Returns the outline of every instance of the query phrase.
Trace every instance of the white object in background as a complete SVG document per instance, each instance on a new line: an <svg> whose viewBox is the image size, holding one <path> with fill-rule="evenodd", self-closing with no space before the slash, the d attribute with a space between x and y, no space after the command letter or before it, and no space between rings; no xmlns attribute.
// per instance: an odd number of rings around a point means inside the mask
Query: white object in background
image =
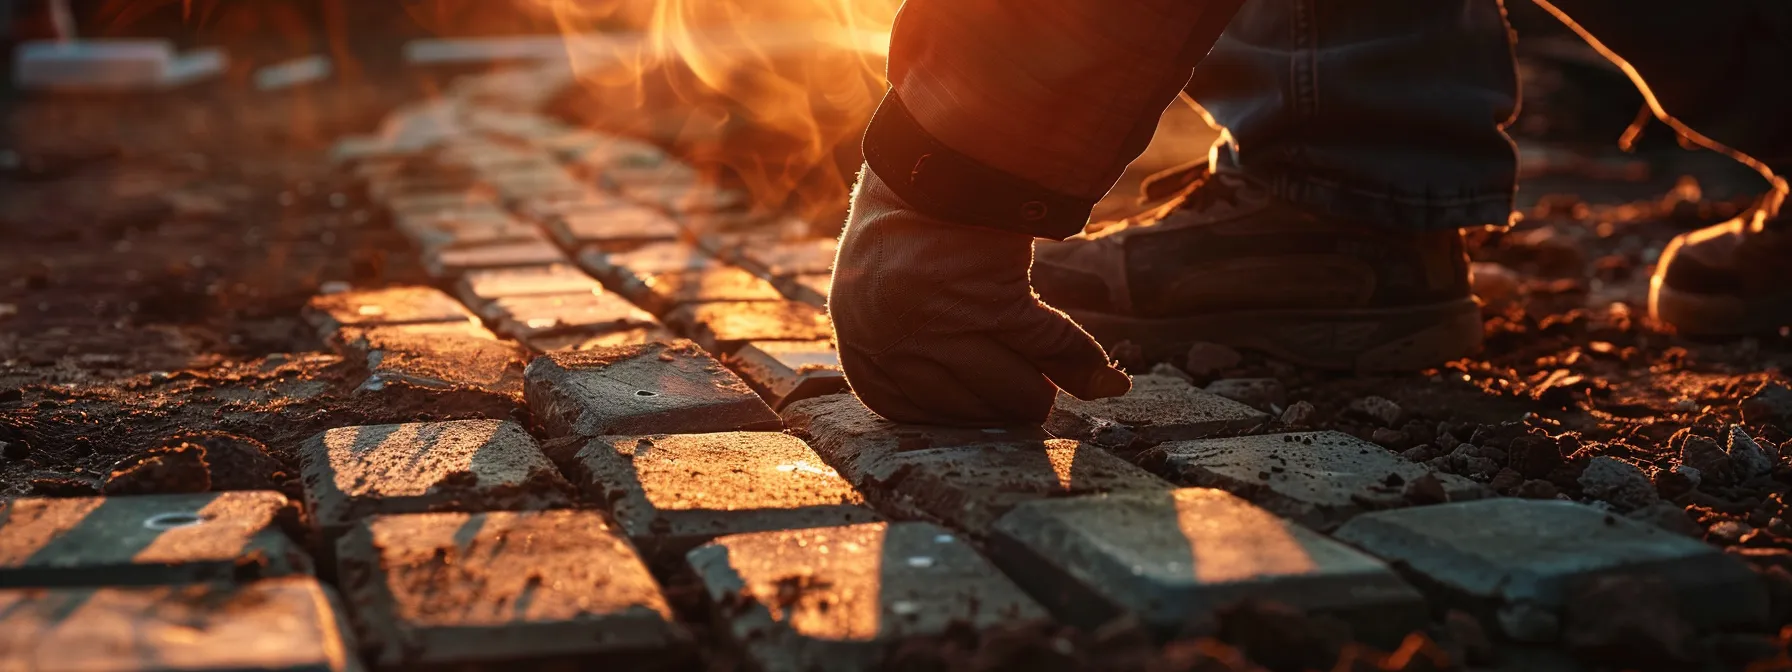
<svg viewBox="0 0 1792 672"><path fill-rule="evenodd" d="M18 46L15 62L14 82L22 89L104 90L155 90L176 87L222 73L227 63L226 54L214 48L200 49L178 55L170 41L151 39L28 41Z"/></svg>
<svg viewBox="0 0 1792 672"><path fill-rule="evenodd" d="M409 42L403 47L407 63L424 64L477 63L499 61L548 60L567 61L570 40L589 39L578 36L556 35L517 36L468 38L424 39Z"/></svg>
<svg viewBox="0 0 1792 672"><path fill-rule="evenodd" d="M328 57L321 55L312 55L265 66L257 70L253 77L255 87L262 91L273 91L315 82L327 79L333 72L333 63Z"/></svg>

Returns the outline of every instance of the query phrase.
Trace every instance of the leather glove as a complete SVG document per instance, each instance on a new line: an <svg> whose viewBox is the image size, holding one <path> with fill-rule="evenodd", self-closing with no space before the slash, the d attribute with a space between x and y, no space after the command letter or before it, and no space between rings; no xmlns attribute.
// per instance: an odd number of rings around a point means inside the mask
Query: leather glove
<svg viewBox="0 0 1792 672"><path fill-rule="evenodd" d="M1058 387L1084 400L1120 395L1131 389L1130 377L1112 366L1101 346L1067 316L1041 302L1031 290L1028 274L1032 259L1033 239L1023 234L953 224L923 215L907 205L868 169L864 169L836 260L829 305L845 376L866 407L888 419L905 423L992 426L1042 423L1050 413Z"/></svg>

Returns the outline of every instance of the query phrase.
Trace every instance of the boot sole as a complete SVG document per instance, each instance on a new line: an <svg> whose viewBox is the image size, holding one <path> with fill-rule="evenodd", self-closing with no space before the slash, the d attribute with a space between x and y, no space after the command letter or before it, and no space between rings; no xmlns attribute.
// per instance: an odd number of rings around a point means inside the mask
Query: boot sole
<svg viewBox="0 0 1792 672"><path fill-rule="evenodd" d="M1401 372L1422 370L1480 352L1484 332L1479 304L1473 298L1404 308L1375 309L1240 311L1178 318L1148 319L1084 311L1066 311L1100 342L1110 346L1126 340L1142 348L1147 359L1178 361L1195 342L1209 342L1262 352L1296 365L1327 370L1366 372Z"/></svg>
<svg viewBox="0 0 1792 672"><path fill-rule="evenodd" d="M1735 336L1769 334L1792 323L1792 294L1746 299L1734 296L1696 293L1677 290L1664 286L1658 277L1651 281L1650 312L1657 320L1673 326L1678 333L1688 336Z"/></svg>

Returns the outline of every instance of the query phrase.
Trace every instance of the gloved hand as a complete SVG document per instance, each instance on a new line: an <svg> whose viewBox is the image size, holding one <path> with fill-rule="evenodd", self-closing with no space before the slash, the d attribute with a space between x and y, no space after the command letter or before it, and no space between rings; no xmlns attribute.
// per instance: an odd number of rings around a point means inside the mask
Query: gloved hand
<svg viewBox="0 0 1792 672"><path fill-rule="evenodd" d="M1042 423L1050 412L1058 387L1082 399L1117 396L1131 389L1130 377L1110 365L1102 347L1065 315L1038 300L1028 282L1034 241L1026 235L952 224L928 217L910 208L867 168L856 191L833 275L829 307L847 380L866 406L885 418L906 423L987 426Z"/></svg>

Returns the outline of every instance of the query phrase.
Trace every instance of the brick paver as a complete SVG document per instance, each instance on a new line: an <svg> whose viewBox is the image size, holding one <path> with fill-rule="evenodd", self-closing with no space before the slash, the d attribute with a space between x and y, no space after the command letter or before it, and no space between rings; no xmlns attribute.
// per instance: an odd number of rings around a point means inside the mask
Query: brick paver
<svg viewBox="0 0 1792 672"><path fill-rule="evenodd" d="M798 438L775 432L726 432L705 434L597 437L588 443L562 466L591 500L607 502L622 531L649 557L675 557L717 536L771 530L835 526L880 520L863 502L863 497Z"/></svg>
<svg viewBox="0 0 1792 672"><path fill-rule="evenodd" d="M997 518L1018 504L1035 499L1112 491L1167 490L1172 486L1111 453L1076 441L1043 438L1034 430L999 431L907 426L876 418L851 395L836 395L799 402L785 411L793 430L809 435L819 454L864 492L881 511L898 518L927 517L978 535L986 533Z"/></svg>
<svg viewBox="0 0 1792 672"><path fill-rule="evenodd" d="M437 323L470 323L475 321L473 315L453 298L432 287L405 286L382 289L354 291L312 297L304 311L305 320L323 337L328 338L342 328Z"/></svg>
<svg viewBox="0 0 1792 672"><path fill-rule="evenodd" d="M997 625L1046 618L1044 610L952 532L926 523L872 523L852 526L726 536L689 553L690 562L711 601L721 606L726 635L766 672L879 669L888 649L906 639L939 635L956 626L981 631Z"/></svg>
<svg viewBox="0 0 1792 672"><path fill-rule="evenodd" d="M1742 560L1702 542L1585 505L1565 501L1498 498L1361 514L1338 529L1336 537L1396 564L1417 577L1439 600L1481 615L1490 627L1521 641L1551 641L1558 635L1559 613L1577 587L1596 577L1620 575L1647 577L1670 585L1681 611L1694 625L1758 626L1766 617L1767 593L1757 575Z"/></svg>
<svg viewBox="0 0 1792 672"><path fill-rule="evenodd" d="M569 663L627 669L680 656L686 636L675 623L661 591L629 543L609 528L597 511L556 511L380 515L357 524L338 544L340 576L360 636L378 666Z"/></svg>
<svg viewBox="0 0 1792 672"><path fill-rule="evenodd" d="M347 427L329 430L307 440L299 452L305 495L314 526L333 538L354 522L372 515L439 511L527 510L570 505L572 489L543 454L533 438L513 422L495 420L463 420L457 421Z"/></svg>
<svg viewBox="0 0 1792 672"><path fill-rule="evenodd" d="M264 580L240 586L202 583L160 587L34 588L0 590L0 670L178 672L209 670L302 670L322 672L348 672L362 670L332 592L308 576Z"/></svg>
<svg viewBox="0 0 1792 672"><path fill-rule="evenodd" d="M644 274L635 279L624 281L615 286L619 293L656 314L665 314L682 305L711 302L781 301L784 297L771 283L740 268L720 266L700 270Z"/></svg>
<svg viewBox="0 0 1792 672"><path fill-rule="evenodd" d="M760 392L775 410L781 410L789 404L809 398L846 392L848 386L839 362L838 352L829 341L780 341L748 342L727 357L727 363Z"/></svg>
<svg viewBox="0 0 1792 672"><path fill-rule="evenodd" d="M457 278L468 271L482 269L542 266L570 261L560 249L545 239L524 242L490 244L470 247L457 247L438 250L425 254L424 264L427 271L435 278Z"/></svg>
<svg viewBox="0 0 1792 672"><path fill-rule="evenodd" d="M1404 495L1409 483L1427 475L1438 479L1449 499L1459 501L1477 499L1491 494L1485 486L1460 476L1439 473L1376 445L1337 431L1324 431L1213 439L1167 443L1159 446L1165 457L1162 475L1181 484L1214 487L1234 492L1271 511L1317 529L1327 530L1364 511L1399 507L1409 503Z"/></svg>
<svg viewBox="0 0 1792 672"><path fill-rule="evenodd" d="M665 322L674 329L686 334L712 352L731 353L747 342L760 341L813 341L830 339L833 335L831 323L825 313L811 305L792 301L733 301L686 304L665 315Z"/></svg>
<svg viewBox="0 0 1792 672"><path fill-rule="evenodd" d="M610 209L577 211L557 215L546 220L547 229L562 246L576 250L590 246L605 250L622 250L654 242L676 241L684 232L676 222L658 211L617 201Z"/></svg>
<svg viewBox="0 0 1792 672"><path fill-rule="evenodd" d="M71 586L170 584L208 581L228 582L312 572L310 558L279 529L279 518L296 513L284 496L275 492L239 491L216 493L46 499L32 497L0 502L0 586L66 587Z"/></svg>
<svg viewBox="0 0 1792 672"><path fill-rule="evenodd" d="M655 343L549 354L531 361L526 372L526 398L537 422L550 437L716 432L721 431L779 429L782 423L776 414L734 374L692 342L682 341L673 344Z"/></svg>
<svg viewBox="0 0 1792 672"><path fill-rule="evenodd" d="M601 291L601 287L597 281L578 269L567 265L555 264L551 265L508 269L496 269L473 271L460 278L455 285L456 293L466 305L478 310L498 299L509 297L590 293Z"/></svg>
<svg viewBox="0 0 1792 672"><path fill-rule="evenodd" d="M525 341L548 335L574 333L593 336L641 327L653 327L659 324L652 316L616 294L606 291L596 291L572 294L523 296L500 298L486 305L481 311L482 316L496 323L499 333L512 338Z"/></svg>
<svg viewBox="0 0 1792 672"><path fill-rule="evenodd" d="M1147 442L1157 442L1200 438L1231 430L1247 429L1269 421L1268 415L1235 401L1197 389L1180 378L1161 375L1134 375L1132 390L1121 397L1084 401L1060 392L1054 411L1045 426L1056 436L1090 439L1092 431L1106 423L1116 423L1129 427Z"/></svg>
<svg viewBox="0 0 1792 672"><path fill-rule="evenodd" d="M1217 489L1187 488L1168 492L1132 493L1036 501L1020 505L996 523L990 547L992 558L1064 619L1091 629L1125 613L1137 614L1152 629L1168 634L1241 600L1266 600L1318 614L1339 616L1356 627L1356 634L1389 644L1424 625L1428 608L1422 596L1384 563Z"/></svg>

